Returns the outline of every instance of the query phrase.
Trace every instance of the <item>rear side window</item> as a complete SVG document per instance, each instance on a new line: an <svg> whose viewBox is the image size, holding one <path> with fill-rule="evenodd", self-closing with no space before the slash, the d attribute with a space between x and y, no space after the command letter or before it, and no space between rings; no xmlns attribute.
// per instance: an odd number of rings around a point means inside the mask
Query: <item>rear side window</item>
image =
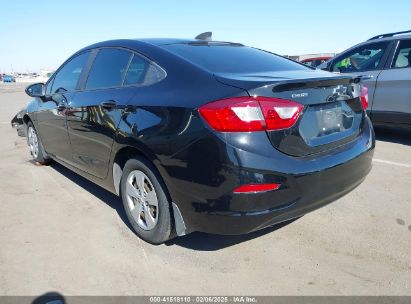
<svg viewBox="0 0 411 304"><path fill-rule="evenodd" d="M166 77L166 73L164 70L154 63L146 60L140 56L134 54L133 58L130 64L124 81L124 85L142 85L147 86L156 83L160 81Z"/></svg>
<svg viewBox="0 0 411 304"><path fill-rule="evenodd" d="M396 53L393 63L393 67L396 68L402 68L411 67L411 40L402 40Z"/></svg>
<svg viewBox="0 0 411 304"><path fill-rule="evenodd" d="M134 55L127 72L126 77L124 81L124 85L136 84L140 84L143 83L145 74L149 63L145 60L139 56L135 55Z"/></svg>
<svg viewBox="0 0 411 304"><path fill-rule="evenodd" d="M271 53L245 46L233 44L214 44L208 43L206 44L174 44L162 46L177 55L182 57L191 62L213 73L238 73L243 74L258 73L276 71L301 70L305 70L310 69L300 64Z"/></svg>
<svg viewBox="0 0 411 304"><path fill-rule="evenodd" d="M90 70L86 84L86 89L92 89L114 87L121 86L127 69L128 64L132 55L132 53L128 51L120 49L108 48L108 49L100 49L97 55Z"/></svg>
<svg viewBox="0 0 411 304"><path fill-rule="evenodd" d="M52 84L51 89L47 88L47 93L62 91L73 91L76 87L82 71L89 58L90 52L85 52L73 58L62 67L54 76Z"/></svg>

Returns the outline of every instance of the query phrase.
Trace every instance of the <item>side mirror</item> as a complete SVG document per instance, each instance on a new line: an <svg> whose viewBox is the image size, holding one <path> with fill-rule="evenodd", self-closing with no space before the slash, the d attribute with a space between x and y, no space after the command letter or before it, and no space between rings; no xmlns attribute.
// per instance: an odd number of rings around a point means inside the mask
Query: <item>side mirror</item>
<svg viewBox="0 0 411 304"><path fill-rule="evenodd" d="M26 94L32 97L44 97L45 95L45 84L43 83L36 83L29 86L25 89Z"/></svg>

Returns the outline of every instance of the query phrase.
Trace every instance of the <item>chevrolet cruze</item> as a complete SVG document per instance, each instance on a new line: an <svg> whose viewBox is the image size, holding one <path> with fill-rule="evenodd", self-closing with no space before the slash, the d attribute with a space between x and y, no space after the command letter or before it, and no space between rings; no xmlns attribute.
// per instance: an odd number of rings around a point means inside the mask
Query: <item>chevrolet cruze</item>
<svg viewBox="0 0 411 304"><path fill-rule="evenodd" d="M54 160L111 192L121 196L128 219L139 237L154 244L195 231L223 234L244 234L301 216L341 197L359 185L370 171L375 143L373 130L365 111L367 104L367 88L361 85L360 79L318 71L269 52L235 43L204 40L154 39L106 41L89 46L72 55L45 84L33 84L25 90L32 99L23 118L31 154L35 161L44 164Z"/></svg>

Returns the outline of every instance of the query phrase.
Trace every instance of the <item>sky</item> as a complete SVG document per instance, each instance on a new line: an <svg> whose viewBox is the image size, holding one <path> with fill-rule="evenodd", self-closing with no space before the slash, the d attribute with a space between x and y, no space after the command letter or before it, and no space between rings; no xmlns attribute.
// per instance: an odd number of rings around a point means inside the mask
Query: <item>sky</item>
<svg viewBox="0 0 411 304"><path fill-rule="evenodd" d="M411 0L346 0L342 1L326 0L171 0L114 0L109 1L101 0L34 0L4 0L0 6L0 72L37 72L41 69L55 69L74 52L88 45L101 41L120 38L141 38L152 37L193 38L201 32L212 31L214 40L233 41L260 48L284 55L295 55L328 52L338 52L378 34L406 30L411 30Z"/></svg>

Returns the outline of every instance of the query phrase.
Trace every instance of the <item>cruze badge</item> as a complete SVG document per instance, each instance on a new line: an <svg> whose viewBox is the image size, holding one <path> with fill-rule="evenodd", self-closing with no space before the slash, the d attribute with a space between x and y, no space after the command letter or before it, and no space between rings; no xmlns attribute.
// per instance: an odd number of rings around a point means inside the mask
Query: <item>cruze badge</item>
<svg viewBox="0 0 411 304"><path fill-rule="evenodd" d="M292 94L291 97L294 98L298 98L307 97L308 95L308 93L295 93L297 94Z"/></svg>

